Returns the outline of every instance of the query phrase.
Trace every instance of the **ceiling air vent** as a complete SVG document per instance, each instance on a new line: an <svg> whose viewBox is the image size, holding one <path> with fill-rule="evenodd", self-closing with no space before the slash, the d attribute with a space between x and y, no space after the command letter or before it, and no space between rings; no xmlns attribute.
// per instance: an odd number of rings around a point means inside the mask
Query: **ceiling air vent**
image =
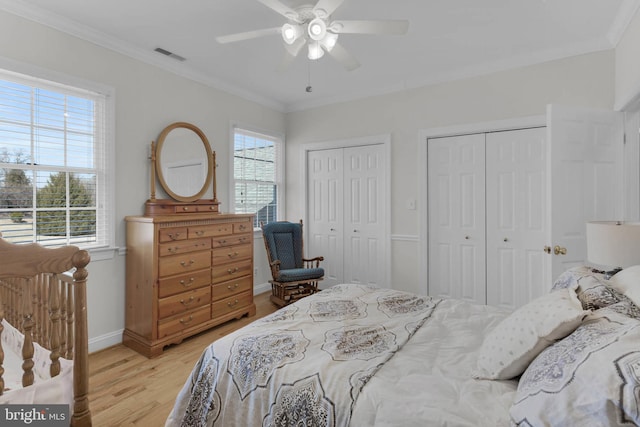
<svg viewBox="0 0 640 427"><path fill-rule="evenodd" d="M157 47L159 48L154 49L155 51L164 55L182 62L186 60L186 58L164 49Z"/></svg>

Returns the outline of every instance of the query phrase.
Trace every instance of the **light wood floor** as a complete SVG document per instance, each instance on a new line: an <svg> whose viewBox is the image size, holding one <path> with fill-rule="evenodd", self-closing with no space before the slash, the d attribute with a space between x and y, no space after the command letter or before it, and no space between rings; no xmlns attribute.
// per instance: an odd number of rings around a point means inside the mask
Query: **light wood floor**
<svg viewBox="0 0 640 427"><path fill-rule="evenodd" d="M89 355L90 376L89 381L89 402L94 426L163 426L176 397L204 348L213 341L259 318L276 311L278 307L271 303L269 299L270 292L255 296L257 311L255 316L231 321L183 341L180 345L168 347L163 354L150 360L121 344Z"/></svg>

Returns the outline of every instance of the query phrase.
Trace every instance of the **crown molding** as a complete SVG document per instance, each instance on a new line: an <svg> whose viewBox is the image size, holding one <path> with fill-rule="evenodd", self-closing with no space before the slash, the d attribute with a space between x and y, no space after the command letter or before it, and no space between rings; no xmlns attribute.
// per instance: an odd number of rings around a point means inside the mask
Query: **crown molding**
<svg viewBox="0 0 640 427"><path fill-rule="evenodd" d="M28 20L33 21L78 38L111 50L185 78L205 85L282 112L285 108L284 104L278 102L242 88L204 74L191 68L185 64L160 55L155 52L137 48L122 40L61 16L18 0L0 0L0 9Z"/></svg>

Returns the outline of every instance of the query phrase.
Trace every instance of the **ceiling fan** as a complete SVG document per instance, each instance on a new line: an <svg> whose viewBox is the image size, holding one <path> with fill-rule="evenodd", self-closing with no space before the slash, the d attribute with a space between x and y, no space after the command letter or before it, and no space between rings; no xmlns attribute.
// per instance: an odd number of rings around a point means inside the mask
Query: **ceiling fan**
<svg viewBox="0 0 640 427"><path fill-rule="evenodd" d="M285 57L279 68L284 70L294 60L306 45L308 59L315 60L321 58L326 52L341 64L346 69L350 71L360 66L356 58L337 42L339 35L344 34L370 34L403 35L408 31L409 21L405 20L333 20L331 15L345 0L318 0L315 6L304 5L294 9L277 0L256 0L285 17L288 21L280 27L262 29L216 37L216 41L222 44L251 39L274 34L281 34L286 50Z"/></svg>

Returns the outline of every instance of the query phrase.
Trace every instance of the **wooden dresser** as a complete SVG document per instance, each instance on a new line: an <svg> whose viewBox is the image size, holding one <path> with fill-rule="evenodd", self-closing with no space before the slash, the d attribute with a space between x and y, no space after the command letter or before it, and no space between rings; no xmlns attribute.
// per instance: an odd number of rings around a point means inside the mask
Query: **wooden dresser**
<svg viewBox="0 0 640 427"><path fill-rule="evenodd" d="M130 216L125 218L127 229L126 290L125 330L123 336L123 344L150 358L161 354L165 346L179 343L185 338L224 322L247 315L255 315L255 305L253 299L253 215L229 214L186 214L177 215L143 216Z"/></svg>

